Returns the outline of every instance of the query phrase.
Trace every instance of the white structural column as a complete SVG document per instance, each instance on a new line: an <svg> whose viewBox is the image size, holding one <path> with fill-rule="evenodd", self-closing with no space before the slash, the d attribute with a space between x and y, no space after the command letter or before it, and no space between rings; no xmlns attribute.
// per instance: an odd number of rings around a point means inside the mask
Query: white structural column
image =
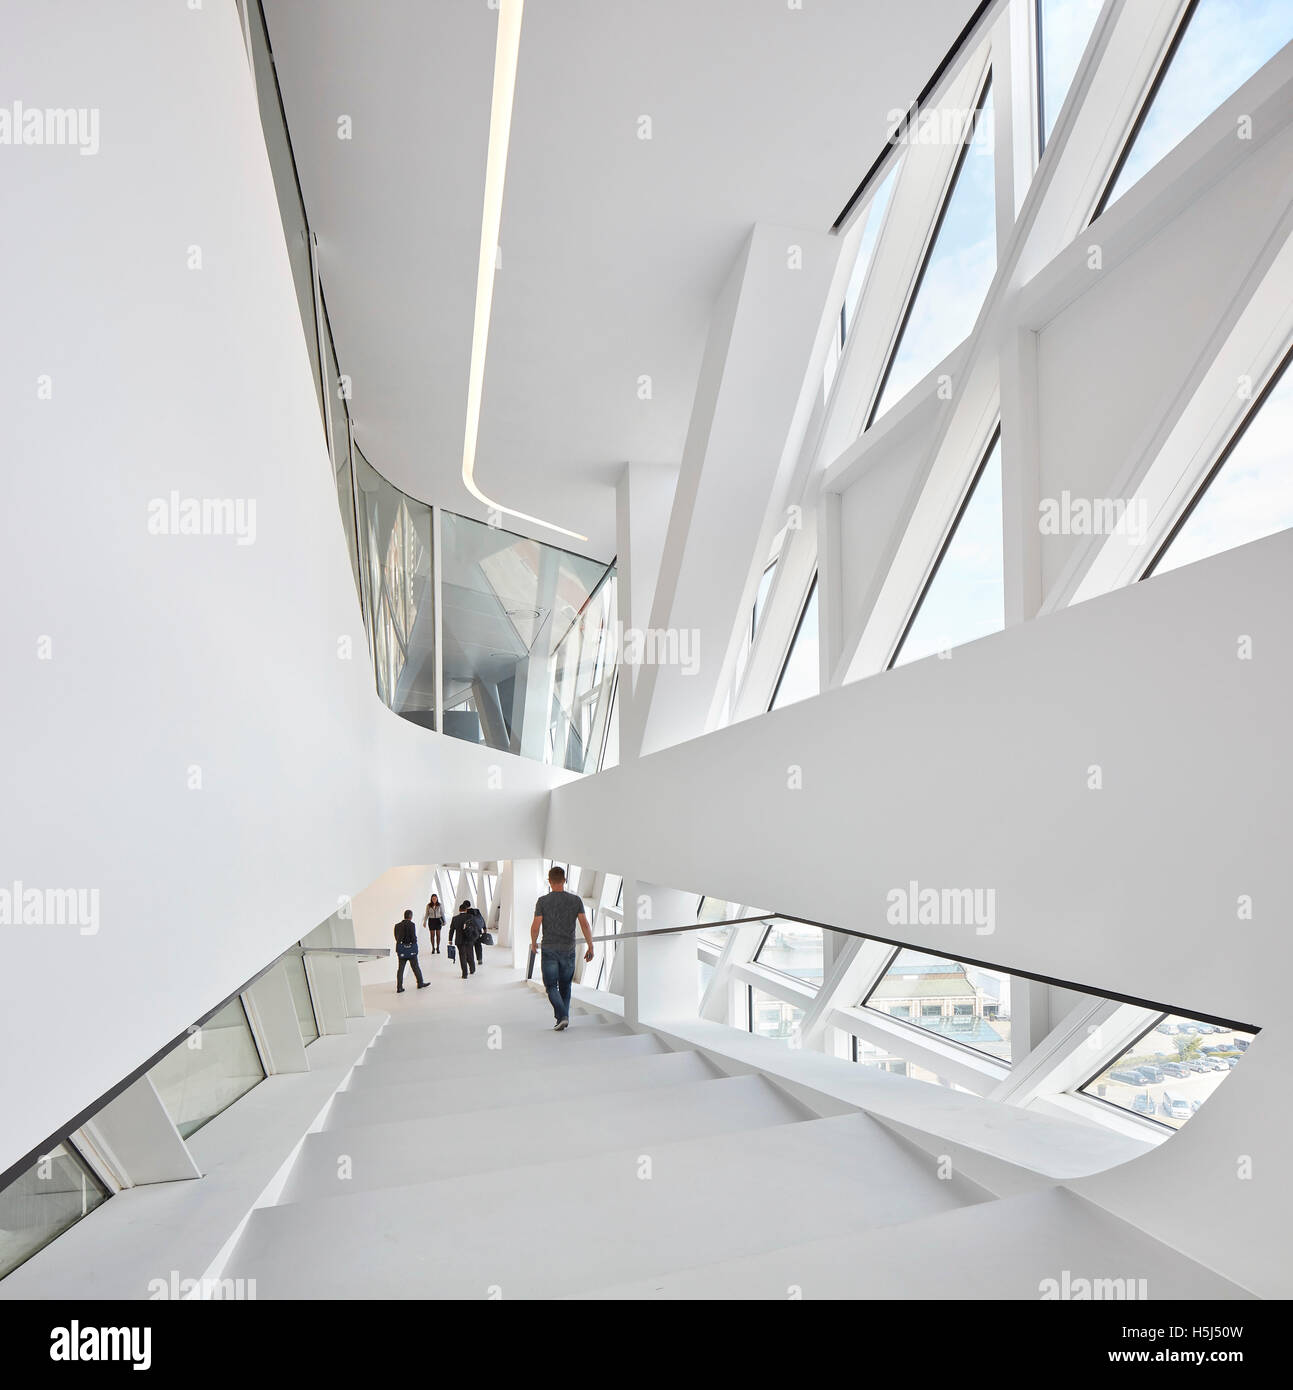
<svg viewBox="0 0 1293 1390"><path fill-rule="evenodd" d="M495 900L498 909L496 944L500 947L512 947L516 929L512 902L513 866L511 860L500 863Z"/></svg>
<svg viewBox="0 0 1293 1390"><path fill-rule="evenodd" d="M617 585L617 617L627 641L649 627L653 599L678 479L678 469L665 465L626 464L616 487ZM621 661L617 694L620 762L629 760L640 753L643 728L642 707L636 685L638 664Z"/></svg>
<svg viewBox="0 0 1293 1390"><path fill-rule="evenodd" d="M649 652L634 685L645 715L642 751L648 752L700 734L721 696L723 675L738 644L735 616L752 602L762 568L759 541L767 520L769 498L782 494L794 469L801 427L816 390L807 385L804 371L819 337L840 247L839 239L819 232L761 224L752 231L717 301L701 370L652 608L651 629L669 635L667 664Z"/></svg>
<svg viewBox="0 0 1293 1390"><path fill-rule="evenodd" d="M535 900L547 889L543 882L543 862L536 859L513 860L509 896L504 901L504 912L510 912L513 966L524 970L527 963L530 937L529 928L533 918Z"/></svg>
<svg viewBox="0 0 1293 1390"><path fill-rule="evenodd" d="M695 1017L698 999L696 933L680 932L653 937L628 939L619 945L625 1021L634 1024ZM641 880L626 879L624 891L624 931L631 932L682 925L695 920L696 895Z"/></svg>

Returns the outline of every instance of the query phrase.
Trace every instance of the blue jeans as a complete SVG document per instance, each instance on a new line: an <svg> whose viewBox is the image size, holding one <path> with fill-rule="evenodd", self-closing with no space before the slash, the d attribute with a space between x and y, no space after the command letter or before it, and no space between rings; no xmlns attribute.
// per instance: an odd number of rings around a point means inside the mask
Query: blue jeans
<svg viewBox="0 0 1293 1390"><path fill-rule="evenodd" d="M575 950L554 952L544 948L541 955L542 980L558 1021L569 1017L571 990L575 968Z"/></svg>

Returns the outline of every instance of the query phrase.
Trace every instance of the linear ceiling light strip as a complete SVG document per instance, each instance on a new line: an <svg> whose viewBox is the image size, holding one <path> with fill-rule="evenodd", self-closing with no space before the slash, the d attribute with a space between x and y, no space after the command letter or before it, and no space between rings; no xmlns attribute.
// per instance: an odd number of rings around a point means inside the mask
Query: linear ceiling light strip
<svg viewBox="0 0 1293 1390"><path fill-rule="evenodd" d="M524 0L500 0L481 231L481 236L464 443L462 475L465 486L478 501L498 512L548 528L581 541L588 540L584 535L541 518L508 508L488 497L476 483L474 476L496 265Z"/></svg>

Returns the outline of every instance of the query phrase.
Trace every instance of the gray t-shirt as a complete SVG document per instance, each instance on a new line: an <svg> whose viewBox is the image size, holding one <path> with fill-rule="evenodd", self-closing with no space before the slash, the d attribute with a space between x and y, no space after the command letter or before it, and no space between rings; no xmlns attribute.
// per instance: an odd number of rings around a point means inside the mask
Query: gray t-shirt
<svg viewBox="0 0 1293 1390"><path fill-rule="evenodd" d="M584 904L579 896L563 890L550 892L538 898L534 914L542 919L541 945L544 950L560 952L574 949L578 915L584 912Z"/></svg>

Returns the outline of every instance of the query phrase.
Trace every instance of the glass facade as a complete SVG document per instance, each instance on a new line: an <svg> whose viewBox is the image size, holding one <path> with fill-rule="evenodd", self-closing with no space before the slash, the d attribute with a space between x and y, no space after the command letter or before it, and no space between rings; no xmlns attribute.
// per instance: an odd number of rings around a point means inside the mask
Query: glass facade
<svg viewBox="0 0 1293 1390"><path fill-rule="evenodd" d="M816 988L821 986L824 973L824 934L822 928L776 919L768 928L755 956L757 963Z"/></svg>
<svg viewBox="0 0 1293 1390"><path fill-rule="evenodd" d="M896 952L886 970L862 1003L864 1007L1009 1064L1011 1060L1011 1035L1010 976L1003 973L904 948Z"/></svg>
<svg viewBox="0 0 1293 1390"><path fill-rule="evenodd" d="M896 344L871 420L878 419L934 368L971 332L996 270L996 211L993 142L993 101L989 77L975 121L969 122L962 155Z"/></svg>
<svg viewBox="0 0 1293 1390"><path fill-rule="evenodd" d="M1072 82L1104 0L1037 0L1038 28L1039 104L1041 143L1043 147L1049 138Z"/></svg>
<svg viewBox="0 0 1293 1390"><path fill-rule="evenodd" d="M1191 6L1131 137L1124 156L1103 201L1102 209L1117 200L1276 54L1293 39L1293 6L1286 0L1199 0Z"/></svg>
<svg viewBox="0 0 1293 1390"><path fill-rule="evenodd" d="M60 1143L0 1191L0 1279L6 1275L105 1201L109 1194L75 1151L65 1142Z"/></svg>
<svg viewBox="0 0 1293 1390"><path fill-rule="evenodd" d="M1000 451L999 439L994 441L958 516L890 665L894 668L1003 629L1004 625L1004 567Z"/></svg>
<svg viewBox="0 0 1293 1390"><path fill-rule="evenodd" d="M234 999L151 1068L148 1074L173 1122L183 1137L187 1138L263 1080L265 1073L241 1000Z"/></svg>
<svg viewBox="0 0 1293 1390"><path fill-rule="evenodd" d="M1252 1042L1255 1035L1233 1026L1201 1022L1177 1015L1163 1015L1106 1067L1079 1088L1077 1092L1178 1130L1205 1102L1240 1061Z"/></svg>
<svg viewBox="0 0 1293 1390"><path fill-rule="evenodd" d="M748 991L749 1031L758 1036L780 1040L790 1040L797 1037L804 1014L803 1009L755 987L751 986Z"/></svg>
<svg viewBox="0 0 1293 1390"><path fill-rule="evenodd" d="M818 604L817 595L817 579L815 574L810 589L769 706L769 710L780 708L818 693L820 688Z"/></svg>
<svg viewBox="0 0 1293 1390"><path fill-rule="evenodd" d="M1293 376L1286 358L1262 399L1257 402L1209 480L1203 486L1150 569L1152 573L1161 573L1293 527Z"/></svg>
<svg viewBox="0 0 1293 1390"><path fill-rule="evenodd" d="M283 965L292 995L303 1044L308 1045L320 1036L304 958L290 952L283 957Z"/></svg>

